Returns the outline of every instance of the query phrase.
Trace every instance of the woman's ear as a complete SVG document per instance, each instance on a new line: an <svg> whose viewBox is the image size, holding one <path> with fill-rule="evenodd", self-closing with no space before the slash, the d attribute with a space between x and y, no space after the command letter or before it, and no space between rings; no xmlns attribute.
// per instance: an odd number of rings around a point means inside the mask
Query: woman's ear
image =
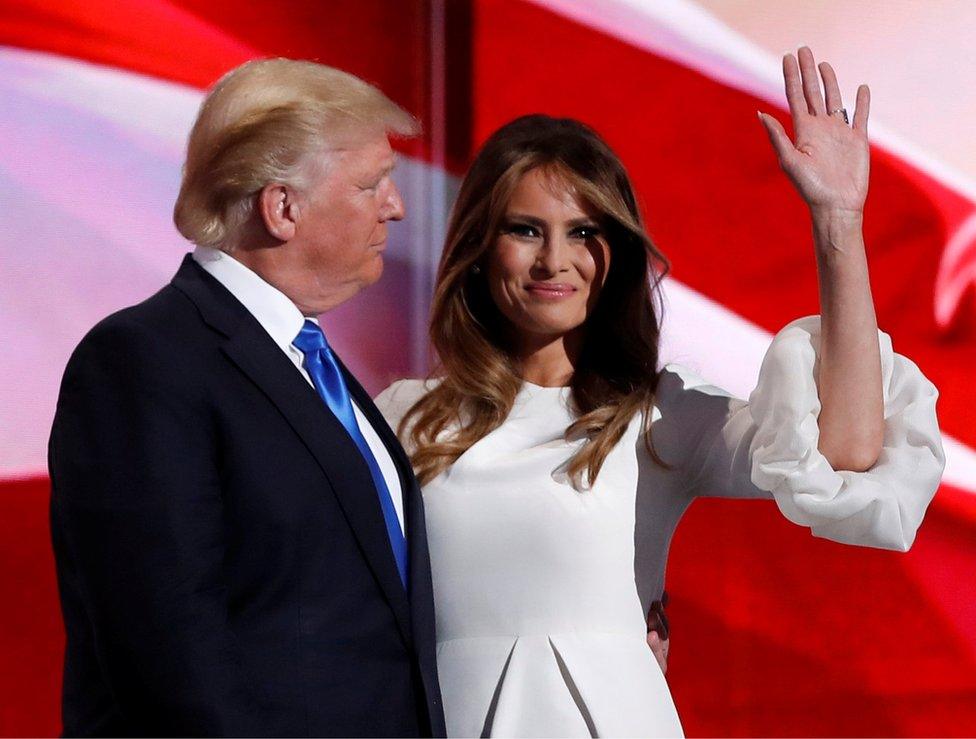
<svg viewBox="0 0 976 739"><path fill-rule="evenodd" d="M281 183L270 183L263 188L258 196L258 207L263 222L270 235L281 241L288 241L293 238L296 232L300 211L293 188Z"/></svg>

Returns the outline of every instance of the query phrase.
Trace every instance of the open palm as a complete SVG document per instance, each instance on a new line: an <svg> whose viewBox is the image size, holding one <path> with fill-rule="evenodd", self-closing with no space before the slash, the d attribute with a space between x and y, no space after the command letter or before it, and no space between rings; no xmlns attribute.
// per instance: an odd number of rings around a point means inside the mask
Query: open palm
<svg viewBox="0 0 976 739"><path fill-rule="evenodd" d="M843 104L835 72L827 62L815 63L812 51L807 47L800 47L797 56L786 54L783 59L783 72L787 98L793 122L795 141L791 140L781 124L770 115L760 112L760 118L766 129L781 166L811 210L861 211L867 194L869 167L869 145L867 137L867 124L870 102L869 88L864 84L858 87L852 126L846 123L841 111ZM818 67L823 79L825 98L817 76Z"/></svg>

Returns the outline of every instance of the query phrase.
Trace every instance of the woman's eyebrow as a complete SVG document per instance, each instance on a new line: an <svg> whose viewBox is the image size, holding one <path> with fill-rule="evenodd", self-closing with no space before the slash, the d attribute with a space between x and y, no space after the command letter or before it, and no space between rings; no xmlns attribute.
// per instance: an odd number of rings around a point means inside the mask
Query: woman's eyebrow
<svg viewBox="0 0 976 739"><path fill-rule="evenodd" d="M587 216L583 216L585 217L576 218L569 221L567 225L571 227L574 227L586 225L599 225L597 219Z"/></svg>
<svg viewBox="0 0 976 739"><path fill-rule="evenodd" d="M540 227L545 227L548 225L546 221L537 217L526 214L516 213L509 213L505 215L505 220L512 221L518 221ZM566 222L566 227L573 228L586 225L594 226L599 224L597 219L587 216L577 217Z"/></svg>
<svg viewBox="0 0 976 739"><path fill-rule="evenodd" d="M516 221L524 222L530 225L542 227L546 225L545 221L534 216L518 213L507 213L505 216L505 220L512 221Z"/></svg>

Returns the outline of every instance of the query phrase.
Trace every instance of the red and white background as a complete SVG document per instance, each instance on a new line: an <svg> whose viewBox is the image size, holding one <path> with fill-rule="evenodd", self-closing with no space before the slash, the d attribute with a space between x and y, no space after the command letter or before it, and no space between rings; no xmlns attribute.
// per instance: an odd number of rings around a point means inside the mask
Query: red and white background
<svg viewBox="0 0 976 739"><path fill-rule="evenodd" d="M804 43L836 66L847 102L860 81L872 85L872 181L864 227L879 325L941 390L938 408L948 460L944 481L909 554L851 548L815 539L765 502L699 500L683 519L674 541L667 575L673 636L669 680L688 735L971 736L976 734L976 154L971 131L976 116L975 5L965 0L861 0L857 2L713 0L246 0L0 0L0 522L0 735L57 734L63 638L47 524L46 442L61 373L73 345L103 315L143 299L168 281L188 247L170 223L185 139L205 89L221 74L247 59L275 55L314 59L346 69L377 84L425 123L422 139L398 145L404 156L398 174L409 216L395 227L383 281L324 319L333 341L373 393L395 378L426 371L424 326L434 268L452 195L474 148L502 123L528 111L575 116L595 126L621 154L638 188L651 235L674 264L666 289L663 358L689 365L713 382L747 397L771 335L791 319L818 311L815 263L805 208L780 173L755 111L760 108L787 120L778 59Z"/></svg>

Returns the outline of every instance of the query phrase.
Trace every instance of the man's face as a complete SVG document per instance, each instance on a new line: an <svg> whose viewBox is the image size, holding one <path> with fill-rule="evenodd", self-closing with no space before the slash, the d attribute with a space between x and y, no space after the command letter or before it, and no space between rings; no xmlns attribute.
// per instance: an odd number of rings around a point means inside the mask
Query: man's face
<svg viewBox="0 0 976 739"><path fill-rule="evenodd" d="M405 213L401 195L391 177L395 161L395 155L384 133L364 138L347 148L317 155L309 164L309 184L299 200L301 216L297 221L295 239L302 271L308 276L297 302L306 314L322 312L351 297L363 288L377 281L382 274L383 256L387 239L387 221L403 219Z"/></svg>

